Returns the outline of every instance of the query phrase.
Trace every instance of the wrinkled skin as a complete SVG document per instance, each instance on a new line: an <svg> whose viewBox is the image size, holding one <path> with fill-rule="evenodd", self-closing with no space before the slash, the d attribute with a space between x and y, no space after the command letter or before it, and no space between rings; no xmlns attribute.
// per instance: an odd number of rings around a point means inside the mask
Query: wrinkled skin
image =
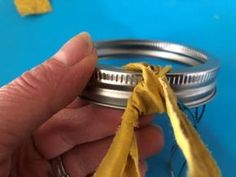
<svg viewBox="0 0 236 177"><path fill-rule="evenodd" d="M63 157L63 164L68 174L72 177L84 177L89 176L93 173L106 152L119 125L122 111L98 106L90 104L78 98L86 85L95 67L97 60L97 56L96 51L90 38L87 34L83 33L75 37L65 44L53 57L42 64L25 73L20 77L0 89L0 177L12 176L13 177L49 177L54 176L50 165L49 160L60 155ZM148 169L145 162L146 158L160 151L163 144L162 133L160 128L151 124L152 116L140 117L140 125L136 132L138 142L140 158L140 170L143 177Z"/></svg>

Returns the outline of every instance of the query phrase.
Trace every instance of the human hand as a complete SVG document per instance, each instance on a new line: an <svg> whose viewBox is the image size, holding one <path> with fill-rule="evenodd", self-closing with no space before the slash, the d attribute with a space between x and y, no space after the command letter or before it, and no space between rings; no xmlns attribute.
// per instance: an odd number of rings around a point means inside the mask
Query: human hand
<svg viewBox="0 0 236 177"><path fill-rule="evenodd" d="M96 50L88 34L82 33L72 39L63 46L51 59L27 72L9 84L0 88L0 177L49 177L54 176L49 160L58 156L62 156L64 166L68 174L72 177L85 177L92 174L105 154L120 123L121 119L122 111L90 104L78 98L86 85L95 67L97 60ZM140 158L140 168L142 176L145 176L146 168L145 159L160 150L163 144L161 129L151 124L152 116L140 117L140 126L136 131L138 141Z"/></svg>

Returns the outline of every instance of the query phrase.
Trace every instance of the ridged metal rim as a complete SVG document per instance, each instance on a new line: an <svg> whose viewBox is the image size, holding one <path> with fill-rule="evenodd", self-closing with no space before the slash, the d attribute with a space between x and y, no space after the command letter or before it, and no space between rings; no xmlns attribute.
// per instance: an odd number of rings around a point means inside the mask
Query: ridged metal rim
<svg viewBox="0 0 236 177"><path fill-rule="evenodd" d="M218 61L207 55L194 49L181 45L167 42L140 40L117 40L115 41L105 41L96 43L99 58L128 57L150 57L175 61L191 66L193 67L174 68L167 75L168 80L176 94L179 100L189 107L196 107L205 104L214 97L216 90L215 81L217 72L219 68L219 64ZM139 80L142 79L141 74L137 72L125 71L120 68L103 65L97 65L92 77L82 96L84 98L96 104L116 108L122 109L126 107L126 102L132 91L132 90Z"/></svg>

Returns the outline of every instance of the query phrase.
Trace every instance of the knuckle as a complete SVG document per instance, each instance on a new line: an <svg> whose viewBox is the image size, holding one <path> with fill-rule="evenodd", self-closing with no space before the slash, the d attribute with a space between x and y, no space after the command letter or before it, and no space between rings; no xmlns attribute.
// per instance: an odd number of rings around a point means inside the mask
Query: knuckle
<svg viewBox="0 0 236 177"><path fill-rule="evenodd" d="M55 92L63 77L63 72L62 70L66 68L64 68L58 64L54 64L53 62L46 62L36 67L31 70L24 73L19 77L7 85L1 88L0 91L0 95L6 95L3 97L9 97L14 96L14 98L17 97L21 97L27 99L31 99L36 97L40 99L45 99L44 95L51 96L50 94L55 93Z"/></svg>
<svg viewBox="0 0 236 177"><path fill-rule="evenodd" d="M148 135L149 133L149 138L147 139L151 140L148 142L151 142L149 148L150 148L150 152L148 152L152 155L157 153L163 148L164 144L164 139L162 131L160 127L159 126L151 125L150 124Z"/></svg>
<svg viewBox="0 0 236 177"><path fill-rule="evenodd" d="M106 127L110 129L112 132L116 131L121 122L121 117L123 113L122 111L113 109L111 108L107 108L96 105L93 105L92 107L92 111L95 116L96 114L96 119L99 119L99 123L100 122L106 125Z"/></svg>
<svg viewBox="0 0 236 177"><path fill-rule="evenodd" d="M56 89L58 85L59 83L60 85L60 81L63 76L63 75L59 73L63 73L59 70L62 69L56 65L52 65L51 62L46 62L31 70L23 74L20 78L22 78L19 80L23 80L23 83L25 83L25 86L31 86L31 88L34 88L39 91L40 90L47 90Z"/></svg>

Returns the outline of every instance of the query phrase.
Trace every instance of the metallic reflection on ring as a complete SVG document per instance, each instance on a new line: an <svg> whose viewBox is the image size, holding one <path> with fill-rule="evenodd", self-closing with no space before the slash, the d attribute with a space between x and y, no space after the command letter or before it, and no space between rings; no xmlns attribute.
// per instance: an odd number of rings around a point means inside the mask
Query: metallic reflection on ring
<svg viewBox="0 0 236 177"><path fill-rule="evenodd" d="M54 173L55 177L71 177L66 173L63 163L62 158L63 157L59 156L55 158L50 161L52 169Z"/></svg>
<svg viewBox="0 0 236 177"><path fill-rule="evenodd" d="M219 63L214 59L198 51L185 46L180 45L167 42L136 40L120 40L116 41L105 41L96 43L99 58L112 58L117 57L122 58L133 57L131 58L140 57L150 57L158 59L171 60L185 65L185 67L179 68L173 68L171 72L167 73L167 78L172 88L180 101L190 108L198 107L198 106L203 105L210 101L214 96L216 92L216 86L215 81L217 72L219 68ZM131 94L133 89L137 83L142 77L141 73L121 70L123 69L115 67L110 67L106 65L97 65L96 69L91 79L82 95L83 98L96 104L115 108L124 109L126 106L127 100Z"/></svg>

